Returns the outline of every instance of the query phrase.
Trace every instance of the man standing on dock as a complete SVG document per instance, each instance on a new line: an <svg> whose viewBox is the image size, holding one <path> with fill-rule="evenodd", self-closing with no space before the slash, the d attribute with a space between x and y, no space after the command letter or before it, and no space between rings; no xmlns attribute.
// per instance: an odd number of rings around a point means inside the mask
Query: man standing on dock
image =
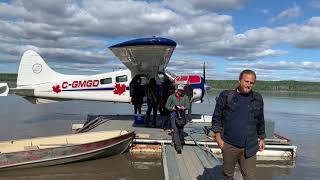
<svg viewBox="0 0 320 180"><path fill-rule="evenodd" d="M182 150L182 146L181 141L185 140L184 139L183 128L183 124L182 126L178 124L177 123L176 119L177 117L178 111L184 111L189 109L189 102L188 97L183 95L183 89L184 91L183 85L179 84L176 89L174 94L170 95L166 103L165 107L170 111L171 123L171 128L173 129L172 140L175 148L178 154L181 154ZM185 120L184 118L185 122L186 124L186 118ZM182 117L185 118L185 117L186 116Z"/></svg>
<svg viewBox="0 0 320 180"><path fill-rule="evenodd" d="M157 112L159 103L160 95L160 87L156 82L155 78L150 78L149 83L147 86L146 92L147 98L147 104L148 106L146 114L146 121L145 123L146 127L151 127L155 128L157 123ZM153 114L151 124L150 126L150 116L152 110L153 112Z"/></svg>
<svg viewBox="0 0 320 180"><path fill-rule="evenodd" d="M264 140L265 136L264 105L262 96L258 93L252 90L256 80L256 75L254 71L248 69L241 72L239 78L239 86L234 90L226 90L220 93L219 97L217 99L215 108L212 119L212 129L215 134L215 139L219 147L222 151L223 159L223 179L229 180L233 179L236 163L239 163L241 173L245 180L252 180L256 179L256 154L258 150L263 152L265 145Z"/></svg>

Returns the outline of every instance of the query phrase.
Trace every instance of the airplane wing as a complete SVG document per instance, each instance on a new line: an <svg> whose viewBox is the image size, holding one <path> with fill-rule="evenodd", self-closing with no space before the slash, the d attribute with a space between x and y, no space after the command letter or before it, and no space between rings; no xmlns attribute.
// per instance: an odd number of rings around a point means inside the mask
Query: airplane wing
<svg viewBox="0 0 320 180"><path fill-rule="evenodd" d="M164 38L158 37L154 37L150 38L144 38L128 41L114 45L109 47L112 52L120 59L125 66L135 74L145 74L151 77L155 77L158 72L164 72L167 65L176 46L176 42L172 40Z"/></svg>

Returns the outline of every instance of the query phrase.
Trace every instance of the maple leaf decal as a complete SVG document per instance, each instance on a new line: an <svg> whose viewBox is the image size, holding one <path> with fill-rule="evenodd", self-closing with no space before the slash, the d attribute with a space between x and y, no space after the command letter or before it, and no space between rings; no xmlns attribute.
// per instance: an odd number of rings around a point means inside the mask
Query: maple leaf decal
<svg viewBox="0 0 320 180"><path fill-rule="evenodd" d="M62 92L61 91L60 87L61 86L57 85L52 87L53 91L53 92L58 93Z"/></svg>
<svg viewBox="0 0 320 180"><path fill-rule="evenodd" d="M121 84L117 83L115 85L114 92L113 90L114 94L118 94L119 95L124 94L124 93L126 90L126 85L125 84L119 85Z"/></svg>

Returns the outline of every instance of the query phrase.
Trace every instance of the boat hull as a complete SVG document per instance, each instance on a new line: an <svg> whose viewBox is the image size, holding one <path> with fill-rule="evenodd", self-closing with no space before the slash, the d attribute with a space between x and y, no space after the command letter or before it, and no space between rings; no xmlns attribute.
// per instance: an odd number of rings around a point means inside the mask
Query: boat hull
<svg viewBox="0 0 320 180"><path fill-rule="evenodd" d="M67 145L62 147L42 149L26 151L10 153L0 154L0 170L27 168L49 166L68 163L75 162L83 161L105 157L114 155L122 153L127 150L132 141L134 137L134 131L126 134L106 140L84 144L78 145Z"/></svg>

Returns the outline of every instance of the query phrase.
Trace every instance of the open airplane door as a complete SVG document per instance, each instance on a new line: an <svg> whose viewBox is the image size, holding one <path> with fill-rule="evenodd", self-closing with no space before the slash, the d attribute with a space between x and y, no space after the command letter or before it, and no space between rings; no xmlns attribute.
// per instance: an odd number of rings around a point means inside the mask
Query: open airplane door
<svg viewBox="0 0 320 180"><path fill-rule="evenodd" d="M7 96L9 92L9 87L7 83L0 83L0 96Z"/></svg>
<svg viewBox="0 0 320 180"><path fill-rule="evenodd" d="M128 41L118 44L109 47L110 49L134 75L139 74L146 74L149 78L152 77L158 78L157 77L158 72L164 72L167 65L176 46L176 42L172 40L164 38L156 37L150 38L144 38Z"/></svg>

